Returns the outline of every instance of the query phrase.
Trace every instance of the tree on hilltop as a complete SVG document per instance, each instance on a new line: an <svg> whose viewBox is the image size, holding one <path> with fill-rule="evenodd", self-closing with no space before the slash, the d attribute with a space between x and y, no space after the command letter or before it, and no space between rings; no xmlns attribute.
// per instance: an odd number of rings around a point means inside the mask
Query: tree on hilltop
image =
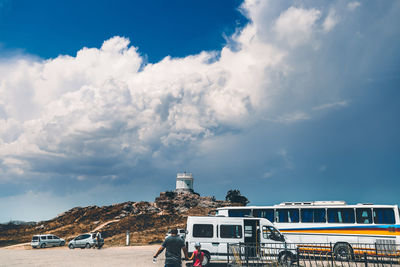
<svg viewBox="0 0 400 267"><path fill-rule="evenodd" d="M240 191L235 189L236 190L229 190L226 195L225 200L230 202L233 203L238 203L244 205L242 206L246 206L249 202L249 201L246 197L241 195Z"/></svg>

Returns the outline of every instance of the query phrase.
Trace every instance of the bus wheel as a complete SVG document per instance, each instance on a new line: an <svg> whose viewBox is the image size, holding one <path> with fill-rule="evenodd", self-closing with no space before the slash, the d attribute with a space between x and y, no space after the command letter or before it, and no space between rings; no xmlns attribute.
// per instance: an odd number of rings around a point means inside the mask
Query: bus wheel
<svg viewBox="0 0 400 267"><path fill-rule="evenodd" d="M206 251L204 251L204 256L202 264L202 266L208 266L210 262L210 254Z"/></svg>
<svg viewBox="0 0 400 267"><path fill-rule="evenodd" d="M334 249L334 253L336 260L343 261L347 261L351 259L352 257L352 249L350 245L346 243L339 243L335 245Z"/></svg>
<svg viewBox="0 0 400 267"><path fill-rule="evenodd" d="M291 266L294 261L294 258L290 252L284 252L279 255L278 260L279 264L283 266Z"/></svg>

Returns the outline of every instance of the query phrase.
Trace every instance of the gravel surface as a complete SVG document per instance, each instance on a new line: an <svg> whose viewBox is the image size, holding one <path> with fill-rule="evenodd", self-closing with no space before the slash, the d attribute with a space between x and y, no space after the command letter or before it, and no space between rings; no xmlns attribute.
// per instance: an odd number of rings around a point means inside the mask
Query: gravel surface
<svg viewBox="0 0 400 267"><path fill-rule="evenodd" d="M152 261L152 256L159 247L159 245L154 246L141 246L119 247L115 247L100 249L75 249L71 250L65 247L61 248L29 249L31 250L19 249L0 249L0 266L70 266L68 267L77 266L134 266L150 266L152 267L163 266L164 257L164 253L157 258L156 265Z"/></svg>
<svg viewBox="0 0 400 267"><path fill-rule="evenodd" d="M12 247L0 249L0 266L47 266L61 266L75 267L79 266L114 267L126 266L151 267L159 267L164 266L165 251L158 256L156 264L152 262L152 257L159 247L159 245L150 245L147 246L112 247L99 249L75 249L71 250L66 247L59 248L29 249L28 246L22 247ZM227 264L210 264L214 267L225 267Z"/></svg>

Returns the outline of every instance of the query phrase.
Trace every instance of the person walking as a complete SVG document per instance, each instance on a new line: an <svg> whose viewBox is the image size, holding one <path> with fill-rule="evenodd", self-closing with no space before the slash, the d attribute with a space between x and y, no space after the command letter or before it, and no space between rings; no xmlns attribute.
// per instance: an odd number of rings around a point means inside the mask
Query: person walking
<svg viewBox="0 0 400 267"><path fill-rule="evenodd" d="M171 231L171 235L167 237L164 241L161 246L153 256L153 260L155 260L160 253L165 249L166 249L165 260L165 267L180 267L182 266L181 257L181 249L184 253L185 257L185 259L188 259L188 253L183 239L177 235L178 233L177 229L172 229Z"/></svg>
<svg viewBox="0 0 400 267"><path fill-rule="evenodd" d="M96 235L96 245L99 250L100 248L100 239L101 237L100 232L97 232Z"/></svg>
<svg viewBox="0 0 400 267"><path fill-rule="evenodd" d="M201 244L198 242L196 242L195 245L195 249L196 249L192 254L192 255L189 259L189 260L193 260L193 266L196 267L203 267L202 263L204 259L204 252L201 251Z"/></svg>

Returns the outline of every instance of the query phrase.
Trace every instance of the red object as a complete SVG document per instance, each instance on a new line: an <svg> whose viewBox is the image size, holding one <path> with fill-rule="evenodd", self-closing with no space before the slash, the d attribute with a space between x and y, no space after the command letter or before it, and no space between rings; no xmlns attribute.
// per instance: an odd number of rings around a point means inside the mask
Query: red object
<svg viewBox="0 0 400 267"><path fill-rule="evenodd" d="M200 252L197 250L196 250L193 252L194 254L193 262L194 260L193 266L197 266L201 267L203 266L202 264L204 257L204 253L202 252L198 253Z"/></svg>

